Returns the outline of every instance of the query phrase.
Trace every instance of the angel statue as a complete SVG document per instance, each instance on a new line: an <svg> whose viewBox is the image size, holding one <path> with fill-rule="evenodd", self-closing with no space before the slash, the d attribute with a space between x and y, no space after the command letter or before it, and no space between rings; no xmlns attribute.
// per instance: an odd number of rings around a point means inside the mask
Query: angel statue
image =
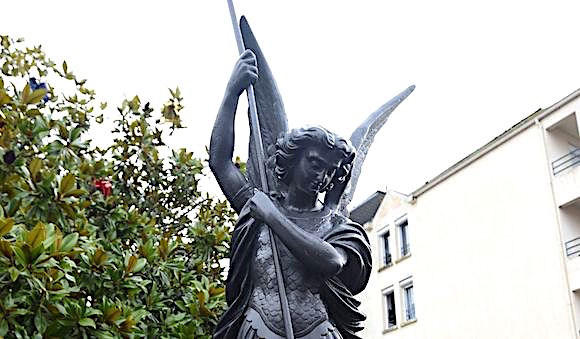
<svg viewBox="0 0 580 339"><path fill-rule="evenodd" d="M357 308L360 304L353 296L365 289L371 271L371 257L369 241L363 228L349 219L346 207L352 197L364 158L375 134L398 104L408 96L414 87L409 88L375 112L354 133L349 141L321 127L306 127L289 130L281 99L269 68L246 19L242 17L240 24L245 50L239 58L227 85L225 95L214 124L210 145L210 166L225 196L240 217L233 232L226 292L226 299L229 307L215 329L214 338L238 339L243 338L338 338L355 339L365 317ZM232 161L234 146L234 122L239 97L252 83L255 89L257 112L260 122L259 131L251 129L249 157L245 175ZM263 161L269 190L265 192L260 190L259 161ZM259 133L266 153L264 159L259 159L253 142Z"/></svg>

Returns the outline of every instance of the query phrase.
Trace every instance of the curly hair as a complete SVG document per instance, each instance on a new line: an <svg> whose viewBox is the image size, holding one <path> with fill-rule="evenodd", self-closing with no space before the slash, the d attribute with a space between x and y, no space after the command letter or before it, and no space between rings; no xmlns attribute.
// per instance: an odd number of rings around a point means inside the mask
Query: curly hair
<svg viewBox="0 0 580 339"><path fill-rule="evenodd" d="M340 166L337 170L330 184L323 191L329 191L335 184L343 182L348 174L355 156L355 150L350 142L336 134L331 132L320 126L310 126L291 130L278 139L275 145L275 151L269 160L273 164L275 177L288 186L289 182L289 174L298 162L298 158L306 148L313 145L329 151L325 154L331 155L340 160Z"/></svg>

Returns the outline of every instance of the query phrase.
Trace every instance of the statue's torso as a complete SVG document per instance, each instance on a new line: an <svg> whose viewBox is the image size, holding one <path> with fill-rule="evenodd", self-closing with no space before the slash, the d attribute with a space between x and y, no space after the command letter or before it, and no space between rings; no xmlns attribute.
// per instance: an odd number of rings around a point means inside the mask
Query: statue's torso
<svg viewBox="0 0 580 339"><path fill-rule="evenodd" d="M295 335L299 337L308 333L317 326L328 319L328 315L319 293L323 280L316 274L306 269L305 265L300 262L293 256L282 242L277 241L286 291ZM266 225L261 225L258 234L257 247L253 262L252 276L254 287L252 294L250 306L258 312L266 325L273 331L283 336L284 327L276 278L268 229ZM296 215L288 212L287 217L304 230L321 238L332 227L330 213L327 209L322 211Z"/></svg>

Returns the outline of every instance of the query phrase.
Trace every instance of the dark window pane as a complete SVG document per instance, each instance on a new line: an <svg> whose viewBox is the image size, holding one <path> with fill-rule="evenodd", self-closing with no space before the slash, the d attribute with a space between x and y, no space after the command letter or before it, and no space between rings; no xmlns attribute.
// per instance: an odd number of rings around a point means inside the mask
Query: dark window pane
<svg viewBox="0 0 580 339"><path fill-rule="evenodd" d="M396 325L396 319L395 304L394 293L391 291L386 294L385 297L387 312L387 327L391 327Z"/></svg>
<svg viewBox="0 0 580 339"><path fill-rule="evenodd" d="M415 319L415 310L413 294L413 287L411 284L410 286L404 288L405 294L405 316L406 320L411 320Z"/></svg>
<svg viewBox="0 0 580 339"><path fill-rule="evenodd" d="M399 225L400 229L401 243L401 255L404 256L410 253L410 248L408 236L408 222L406 219L404 222Z"/></svg>
<svg viewBox="0 0 580 339"><path fill-rule="evenodd" d="M387 232L382 236L383 244L383 264L386 265L390 264L391 262L391 255L389 251L389 236L390 236L389 232Z"/></svg>

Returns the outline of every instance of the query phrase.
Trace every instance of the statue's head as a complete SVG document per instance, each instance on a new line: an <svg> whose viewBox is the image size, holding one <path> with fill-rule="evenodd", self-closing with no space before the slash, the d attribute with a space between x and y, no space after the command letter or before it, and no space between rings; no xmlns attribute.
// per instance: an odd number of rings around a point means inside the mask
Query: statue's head
<svg viewBox="0 0 580 339"><path fill-rule="evenodd" d="M336 183L343 182L350 170L355 154L355 149L348 141L334 133L330 132L322 127L317 126L292 129L276 141L274 159L276 177L288 186L318 194L330 190Z"/></svg>

